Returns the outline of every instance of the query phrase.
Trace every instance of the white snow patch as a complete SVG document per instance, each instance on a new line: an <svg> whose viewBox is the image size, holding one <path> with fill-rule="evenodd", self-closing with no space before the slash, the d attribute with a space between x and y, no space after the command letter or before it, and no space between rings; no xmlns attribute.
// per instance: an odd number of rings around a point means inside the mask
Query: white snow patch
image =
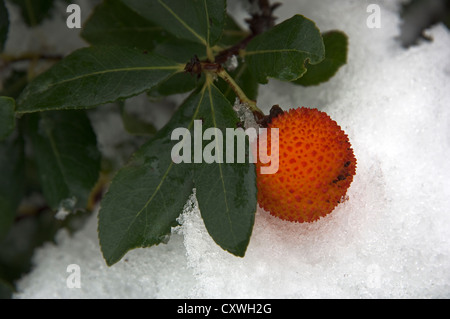
<svg viewBox="0 0 450 319"><path fill-rule="evenodd" d="M75 207L77 200L75 197L71 197L73 198L69 198L62 200L59 206L58 210L55 215L55 218L58 220L62 220L66 219L66 217L72 213L74 207Z"/></svg>
<svg viewBox="0 0 450 319"><path fill-rule="evenodd" d="M257 123L256 121L253 113L249 108L248 104L240 102L239 98L236 98L235 103L233 106L233 110L235 111L238 118L239 118L240 122L244 123L244 129L247 129L252 128L256 130L256 132L258 132L260 127Z"/></svg>

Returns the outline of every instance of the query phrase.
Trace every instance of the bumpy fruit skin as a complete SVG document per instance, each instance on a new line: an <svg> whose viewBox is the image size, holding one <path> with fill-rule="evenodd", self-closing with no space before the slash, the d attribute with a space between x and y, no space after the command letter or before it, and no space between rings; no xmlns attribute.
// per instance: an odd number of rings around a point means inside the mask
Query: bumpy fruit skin
<svg viewBox="0 0 450 319"><path fill-rule="evenodd" d="M296 222L312 222L330 213L343 200L355 174L356 168L356 159L347 136L340 126L325 113L317 110L317 109L302 108L292 109L273 119L268 128L279 128L279 138L278 152L279 160L279 170L274 174L261 174L261 166L268 166L258 160L256 164L257 174L258 202L260 206L271 214L285 220ZM271 147L271 136L270 129L266 137L260 135L259 147ZM276 156L276 152L272 157Z"/></svg>

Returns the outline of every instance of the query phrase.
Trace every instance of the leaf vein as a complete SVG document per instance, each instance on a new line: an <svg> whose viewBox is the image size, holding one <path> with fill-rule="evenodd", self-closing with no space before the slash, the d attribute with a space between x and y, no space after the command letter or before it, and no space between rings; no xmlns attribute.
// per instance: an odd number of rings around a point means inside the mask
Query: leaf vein
<svg viewBox="0 0 450 319"><path fill-rule="evenodd" d="M236 236L234 232L233 225L233 224L230 217L230 212L227 195L227 191L225 185L223 172L221 163L217 163L217 164L219 168L220 179L224 196L224 200L226 209L226 215L229 223L231 235L233 238L235 242L236 240ZM211 113L214 127L218 129L217 125L215 113L214 108L214 103L212 98L212 94L211 85L208 81L208 86L210 102ZM217 139L215 139L217 150L220 146L216 144L218 143Z"/></svg>
<svg viewBox="0 0 450 319"><path fill-rule="evenodd" d="M170 7L160 0L157 1L160 3L161 7L162 6L187 30L200 40L202 44L207 45L207 41L190 27L187 23L178 16Z"/></svg>
<svg viewBox="0 0 450 319"><path fill-rule="evenodd" d="M108 74L108 73L138 71L143 71L166 70L181 70L182 65L178 65L176 66L171 66L149 67L131 67L112 69L105 70L88 73L77 76L57 82L49 84L46 88L51 88L51 87L60 85L66 83L94 76Z"/></svg>

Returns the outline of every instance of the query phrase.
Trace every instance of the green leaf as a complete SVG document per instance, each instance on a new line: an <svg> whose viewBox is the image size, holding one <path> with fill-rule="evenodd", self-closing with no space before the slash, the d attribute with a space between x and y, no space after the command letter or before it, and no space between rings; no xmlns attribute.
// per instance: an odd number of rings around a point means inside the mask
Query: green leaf
<svg viewBox="0 0 450 319"><path fill-rule="evenodd" d="M35 214L16 220L10 229L8 234L0 244L0 278L11 284L15 282L32 269L34 263L32 259L37 248L47 242L51 242L60 227L60 222L54 217L55 213L48 210L40 210L38 214L34 211Z"/></svg>
<svg viewBox="0 0 450 319"><path fill-rule="evenodd" d="M5 5L4 0L0 0L0 51L1 53L4 49L5 43L7 39L9 28L9 17L7 9Z"/></svg>
<svg viewBox="0 0 450 319"><path fill-rule="evenodd" d="M197 94L192 94L173 116L170 122L136 152L129 163L117 173L112 182L107 193L101 203L98 226L100 243L103 255L107 264L112 265L121 259L127 251L140 247L148 247L165 241L171 232L171 228L178 225L176 220L181 213L185 204L192 192L192 172L190 164L175 164L172 160L171 151L176 142L171 140L172 131L179 127L188 127L192 125L197 98Z"/></svg>
<svg viewBox="0 0 450 319"><path fill-rule="evenodd" d="M178 94L186 93L192 91L197 87L199 87L205 82L203 78L198 79L198 78L187 73L177 73L172 76L157 86L153 88L148 92L149 96L153 98L157 98L171 95Z"/></svg>
<svg viewBox="0 0 450 319"><path fill-rule="evenodd" d="M26 86L28 82L28 75L26 71L13 70L11 74L3 81L3 87L1 93L0 91L0 95L10 97L17 99L20 94L22 91Z"/></svg>
<svg viewBox="0 0 450 319"><path fill-rule="evenodd" d="M16 215L16 210L22 197L24 189L24 149L23 140L19 134L11 134L6 140L0 143L0 218L0 241L6 235Z"/></svg>
<svg viewBox="0 0 450 319"><path fill-rule="evenodd" d="M185 64L191 60L196 55L201 59L207 58L203 56L205 47L200 44L172 38L169 39L157 45L154 50L154 53L163 56L177 62ZM151 89L148 93L151 97L158 97L189 92L200 86L204 83L203 78L199 79L195 76L184 72L175 74L159 84L159 85Z"/></svg>
<svg viewBox="0 0 450 319"><path fill-rule="evenodd" d="M236 56L238 65L236 68L228 71L230 75L245 94L249 98L252 100L256 100L258 93L258 82L246 63ZM220 45L225 45L226 47L235 45L248 36L249 36L249 32L241 29L231 16L227 15L226 25L225 26L222 39L220 41ZM219 81L216 85L230 102L232 104L234 104L236 99L236 95L227 82ZM224 65L227 69L227 63L230 63L231 59Z"/></svg>
<svg viewBox="0 0 450 319"><path fill-rule="evenodd" d="M146 136L153 136L157 131L154 125L150 124L127 112L123 102L119 105L120 107L120 111L125 130L129 133L133 135Z"/></svg>
<svg viewBox="0 0 450 319"><path fill-rule="evenodd" d="M325 47L326 55L324 60L318 64L314 65L307 65L307 72L299 79L293 82L293 83L305 86L317 85L328 80L335 75L341 66L345 65L347 61L348 39L345 33L338 31L331 31L323 34L323 39Z"/></svg>
<svg viewBox="0 0 450 319"><path fill-rule="evenodd" d="M17 113L26 113L47 110L86 108L134 96L152 88L175 73L183 71L184 65L169 60L163 57L150 53L126 47L100 47L84 48L76 51L38 77L27 86L17 101Z"/></svg>
<svg viewBox="0 0 450 319"><path fill-rule="evenodd" d="M15 103L14 99L8 97L4 97L0 96L0 141L4 140L8 136L12 133L15 127Z"/></svg>
<svg viewBox="0 0 450 319"><path fill-rule="evenodd" d="M57 209L62 205L69 209L77 207L86 208L90 193L98 179L100 167L100 154L97 148L96 137L89 120L84 111L61 111L57 112L46 112L30 115L28 125L28 133L32 146L44 195L48 203L53 209Z"/></svg>
<svg viewBox="0 0 450 319"><path fill-rule="evenodd" d="M177 220L191 193L195 183L197 198L206 227L213 238L221 247L240 257L244 254L249 241L254 221L254 215L256 208L256 177L253 164L248 163L238 164L206 164L176 163L172 161L172 148L189 140L187 152L191 152L187 158L192 158L193 152L189 146L195 145L194 120L203 120L204 128L213 127L223 130L228 127L235 128L238 121L229 102L215 86L209 82L203 88L192 93L175 113L170 122L135 154L129 164L122 168L114 178L107 193L102 201L99 216L99 237L103 255L108 265L112 265L121 259L128 250L155 245L165 241L171 232L171 228L178 225ZM171 140L172 133L176 128L191 132L190 136L184 135L182 141Z"/></svg>
<svg viewBox="0 0 450 319"><path fill-rule="evenodd" d="M122 2L149 20L156 24L161 26L169 32L179 38L196 42L208 47L214 46L221 37L226 17L226 0L156 0L152 1L132 0L122 0Z"/></svg>
<svg viewBox="0 0 450 319"><path fill-rule="evenodd" d="M281 23L264 33L257 36L251 40L245 52L245 58L249 65L250 69L260 83L264 84L268 82L268 77L286 81L293 81L299 78L306 72L305 63L316 64L322 61L325 56L325 50L322 38L319 30L313 22L301 15L296 15L291 18Z"/></svg>
<svg viewBox="0 0 450 319"><path fill-rule="evenodd" d="M216 161L210 164L205 162L194 165L194 181L199 208L207 230L216 243L225 250L237 256L244 256L247 247L252 233L257 202L256 177L255 166L247 161L243 163L228 163L225 155L228 150L224 147L228 128L235 129L238 119L229 102L213 84L207 84L201 94L196 118L202 119L202 126L204 130L212 128L222 131L223 141L222 146L216 136L212 141L203 141L204 153L207 148L207 144L214 143L216 148L215 152L222 147L223 154L222 161ZM245 151L248 159L248 147Z"/></svg>
<svg viewBox="0 0 450 319"><path fill-rule="evenodd" d="M96 7L94 11L85 24L82 31L81 36L92 45L119 45L143 48L150 50L160 41L167 37L167 33L163 31L163 28L152 23L125 5L119 0L108 0Z"/></svg>
<svg viewBox="0 0 450 319"><path fill-rule="evenodd" d="M50 12L53 7L54 0L38 0L40 1L32 0L9 0L20 8L22 16L24 20L28 26L33 27L38 25L46 18L50 15Z"/></svg>
<svg viewBox="0 0 450 319"><path fill-rule="evenodd" d="M220 44L223 45L228 46L232 46L236 44L240 41L247 37L250 33L249 32L242 29L229 14L228 16L227 14L225 23L222 37L220 40Z"/></svg>
<svg viewBox="0 0 450 319"><path fill-rule="evenodd" d="M205 53L204 46L197 43L170 37L164 41L156 45L153 52L158 55L163 56L167 58L176 62L181 63L185 65L188 62L196 55L202 60L206 58Z"/></svg>
<svg viewBox="0 0 450 319"><path fill-rule="evenodd" d="M14 292L14 288L12 285L5 281L0 278L0 299L11 299Z"/></svg>

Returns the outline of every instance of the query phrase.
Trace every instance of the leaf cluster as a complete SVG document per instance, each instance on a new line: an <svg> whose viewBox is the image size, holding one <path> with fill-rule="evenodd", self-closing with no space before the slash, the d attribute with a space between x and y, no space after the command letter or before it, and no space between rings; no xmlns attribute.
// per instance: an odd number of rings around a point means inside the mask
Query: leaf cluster
<svg viewBox="0 0 450 319"><path fill-rule="evenodd" d="M88 209L101 171L101 156L87 110L108 103L120 103L143 92L153 99L181 93L189 93L187 98L177 109L168 123L159 131L123 113L125 125L138 128L138 135L146 131L147 140L115 174L101 203L98 226L101 249L108 266L116 263L131 249L156 245L165 242L194 189L203 220L209 233L219 246L237 256L244 256L252 231L257 202L256 175L254 163L197 162L174 164L171 152L176 143L170 136L175 128L184 128L194 135L194 123L200 119L203 131L211 128L224 131L228 128L237 128L240 121L232 106L236 98L256 105L259 86L273 79L304 86L316 85L329 80L347 60L347 38L341 31L333 31L322 34L313 21L299 14L275 25L272 13L276 6L268 7L268 1L260 1L261 14L254 14L249 21L249 30L242 29L226 11L226 0L104 0L92 13L80 34L91 46L75 51L25 85L18 85L25 76L16 71L14 85L8 85L0 98L0 171L3 177L0 183L0 237L5 237L14 221L20 201L29 189L30 175L34 176L35 186L44 196L48 207L54 211L62 208L70 210ZM9 22L4 0L0 4L0 49L6 44ZM26 158L24 144L31 146L33 158ZM32 162L32 174L27 173L28 162ZM202 149L212 142L202 141ZM231 60L237 60L237 65L230 67Z"/></svg>

